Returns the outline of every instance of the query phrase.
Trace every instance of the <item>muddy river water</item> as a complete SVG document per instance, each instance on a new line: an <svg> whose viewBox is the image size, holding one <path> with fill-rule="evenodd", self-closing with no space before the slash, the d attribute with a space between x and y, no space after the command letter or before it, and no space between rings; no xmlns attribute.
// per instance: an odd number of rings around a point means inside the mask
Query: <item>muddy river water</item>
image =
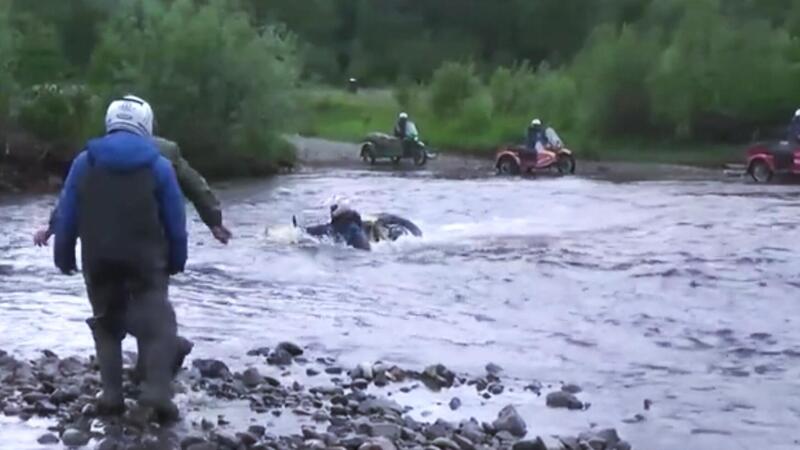
<svg viewBox="0 0 800 450"><path fill-rule="evenodd" d="M447 177L430 170L397 173L350 168L328 168L220 187L227 220L236 237L227 248L213 241L191 208L191 260L186 273L176 277L172 294L183 334L197 342L192 357L213 356L243 366L247 349L289 339L350 364L378 359L416 368L439 361L458 371L480 374L488 361L498 364L521 385L536 380L546 383L569 381L581 385L591 409L575 412L547 409L542 398L511 394L480 406L477 400L456 412L440 407L434 414L453 420L469 414L487 420L505 403L515 403L535 435L579 431L594 423L614 427L638 449L795 449L800 447L800 304L797 299L800 286L800 198L796 187L705 180L613 182L597 177L506 179L488 176ZM35 357L42 348L64 355L91 353L93 344L83 320L90 314L81 278L60 276L52 266L50 252L30 245L32 229L45 221L54 196L5 198L0 205L0 347L15 355ZM299 239L287 227L294 213L307 225L324 220L326 200L334 194L346 196L363 213L393 212L413 220L424 230L424 237L377 245L370 253ZM644 421L624 422L640 413ZM417 399L423 410L430 400Z"/></svg>

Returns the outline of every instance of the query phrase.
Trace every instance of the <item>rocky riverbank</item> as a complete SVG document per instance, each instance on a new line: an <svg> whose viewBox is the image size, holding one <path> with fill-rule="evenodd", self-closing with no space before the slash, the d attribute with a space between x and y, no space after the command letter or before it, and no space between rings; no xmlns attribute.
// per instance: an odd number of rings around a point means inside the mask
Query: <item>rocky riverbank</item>
<svg viewBox="0 0 800 450"><path fill-rule="evenodd" d="M424 449L455 450L506 449L517 450L624 450L632 448L612 429L591 429L577 436L537 436L512 405L504 406L491 423L471 419L453 423L440 419L421 422L410 417L411 408L392 400L393 391L407 392L426 389L439 392L465 386L474 387L474 395L489 399L518 388L504 382L502 367L487 363L485 375L473 376L456 374L443 365L432 365L419 372L381 363L364 363L347 370L328 357L309 358L298 345L282 343L272 349L260 348L249 351L248 356L262 361L269 371L251 367L235 373L221 360L196 359L179 376L175 384L184 419L179 423L167 426L157 423L151 411L140 407L134 401L138 393L136 385L126 379L127 412L118 418L97 418L93 401L100 388L99 377L93 358L61 357L47 350L37 360L21 361L0 350L0 408L6 416L15 416L24 421L36 417L50 418L54 423L39 439L40 444L103 449L155 449L329 449L366 450ZM527 402L545 402L548 407L573 409L576 413L591 406L577 398L581 390L577 385L547 386L534 382L522 387ZM252 416L249 421L211 414L206 402L199 398L224 403L247 405ZM275 430L276 420L289 420L294 430ZM461 408L462 399L453 396L449 403L451 409ZM126 354L128 367L135 361L135 355ZM300 369L304 377L294 375Z"/></svg>

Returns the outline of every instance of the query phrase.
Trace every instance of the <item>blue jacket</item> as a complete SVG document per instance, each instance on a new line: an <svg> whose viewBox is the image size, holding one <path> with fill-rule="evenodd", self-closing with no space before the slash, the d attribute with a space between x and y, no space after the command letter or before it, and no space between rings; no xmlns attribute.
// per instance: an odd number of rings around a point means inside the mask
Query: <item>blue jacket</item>
<svg viewBox="0 0 800 450"><path fill-rule="evenodd" d="M77 270L75 254L75 247L78 236L79 187L90 166L95 165L114 172L128 172L148 167L152 170L156 186L156 200L158 204L158 213L169 248L169 273L177 273L184 269L187 258L187 234L184 201L172 164L162 156L151 139L123 131L117 131L100 138L89 141L84 149L74 160L59 199L55 222L55 233L54 256L55 264L62 272L67 273Z"/></svg>

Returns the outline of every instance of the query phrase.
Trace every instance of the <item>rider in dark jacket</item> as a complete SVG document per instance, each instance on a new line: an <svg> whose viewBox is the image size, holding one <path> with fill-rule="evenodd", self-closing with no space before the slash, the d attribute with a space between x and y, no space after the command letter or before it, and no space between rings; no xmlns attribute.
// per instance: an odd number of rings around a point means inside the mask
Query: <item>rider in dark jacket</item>
<svg viewBox="0 0 800 450"><path fill-rule="evenodd" d="M526 141L526 150L535 155L538 153L539 147L543 148L547 146L548 141L544 127L540 119L534 119L531 123L527 130Z"/></svg>
<svg viewBox="0 0 800 450"><path fill-rule="evenodd" d="M400 139L406 139L407 130L408 116L405 112L401 112L399 115L393 131L394 136Z"/></svg>
<svg viewBox="0 0 800 450"><path fill-rule="evenodd" d="M331 219L330 223L307 227L306 232L311 235L317 237L329 237L338 242L343 242L352 247L363 250L370 250L371 248L368 238L363 228L362 220L359 213L342 204L333 204L330 209Z"/></svg>

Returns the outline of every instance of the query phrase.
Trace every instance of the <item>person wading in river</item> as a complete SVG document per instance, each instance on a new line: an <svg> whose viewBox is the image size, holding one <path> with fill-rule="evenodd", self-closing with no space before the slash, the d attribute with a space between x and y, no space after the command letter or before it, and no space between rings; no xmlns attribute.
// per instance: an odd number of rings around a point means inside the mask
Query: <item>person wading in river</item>
<svg viewBox="0 0 800 450"><path fill-rule="evenodd" d="M111 103L106 114L106 136L90 141L73 162L60 197L54 225L55 236L54 263L64 274L76 273L75 247L77 239L81 238L83 274L94 316L86 321L92 330L103 389L98 401L98 413L117 414L124 409L122 382L122 341L128 332L136 337L143 367L144 377L139 403L155 410L164 421L178 418L178 409L172 401L172 382L178 344L176 316L168 298L169 276L183 271L187 257L187 232L183 198L172 164L161 155L152 139L153 111L148 103L134 96L127 96Z"/></svg>

